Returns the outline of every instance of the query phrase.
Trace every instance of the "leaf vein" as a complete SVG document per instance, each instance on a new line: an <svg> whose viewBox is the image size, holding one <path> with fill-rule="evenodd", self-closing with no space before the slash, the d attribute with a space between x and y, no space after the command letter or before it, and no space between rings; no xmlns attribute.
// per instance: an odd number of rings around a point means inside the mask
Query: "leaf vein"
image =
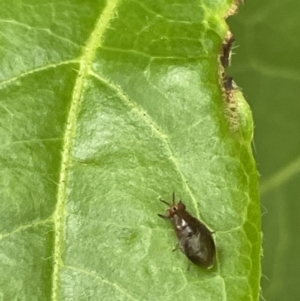
<svg viewBox="0 0 300 301"><path fill-rule="evenodd" d="M183 174L180 169L176 158L173 154L168 137L152 118L148 115L146 111L136 103L127 96L124 91L120 87L95 73L91 71L90 75L94 77L112 89L123 102L126 106L136 111L140 119L150 127L155 135L162 141L169 156L170 161L172 162L181 178L185 186L186 190L190 196L196 212L198 219L200 216L196 200Z"/></svg>
<svg viewBox="0 0 300 301"><path fill-rule="evenodd" d="M94 278L102 282L112 286L117 290L131 299L131 300L136 301L141 301L137 299L136 299L123 288L121 287L116 283L108 280L103 277L85 269L78 268L73 266L65 265L63 266L68 269L69 269L85 274Z"/></svg>
<svg viewBox="0 0 300 301"><path fill-rule="evenodd" d="M54 228L55 232L54 251L54 264L52 280L52 300L59 300L59 272L60 268L63 264L62 253L63 236L65 221L66 210L65 206L66 204L67 190L66 186L68 179L68 169L71 163L70 154L71 156L72 141L75 131L77 116L80 104L80 100L83 92L86 78L89 72L90 67L95 55L97 49L101 43L101 39L109 23L114 15L118 0L109 1L102 14L96 23L95 27L87 41L80 60L80 66L77 78L75 84L68 116L66 126L62 151L61 167L60 174L57 197L57 202L54 214Z"/></svg>
<svg viewBox="0 0 300 301"><path fill-rule="evenodd" d="M31 70L28 70L15 76L8 79L0 83L0 90L10 84L26 76L37 72L44 71L49 69L58 67L58 66L70 64L74 63L78 63L78 60L67 60L58 63L46 65L39 68L35 68Z"/></svg>
<svg viewBox="0 0 300 301"><path fill-rule="evenodd" d="M16 233L26 230L26 229L35 227L41 225L53 222L52 217L49 217L49 218L28 224L19 226L19 227L10 232L6 233L0 234L0 241Z"/></svg>

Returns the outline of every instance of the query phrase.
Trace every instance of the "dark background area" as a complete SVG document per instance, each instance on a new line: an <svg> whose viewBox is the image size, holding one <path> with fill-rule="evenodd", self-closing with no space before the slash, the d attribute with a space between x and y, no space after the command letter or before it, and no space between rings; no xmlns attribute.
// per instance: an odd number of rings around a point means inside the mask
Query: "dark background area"
<svg viewBox="0 0 300 301"><path fill-rule="evenodd" d="M284 300L293 301L300 300L300 237L299 232L300 226L300 113L300 2L296 0L287 1L273 0L259 1L248 1L239 7L239 13L227 19L236 40L231 61L232 65L226 72L233 77L238 86L242 88L245 97L252 109L255 125L255 132L253 148L260 176L260 185L262 209L263 251L262 266L262 278L261 282L263 298L269 301L280 301Z"/></svg>

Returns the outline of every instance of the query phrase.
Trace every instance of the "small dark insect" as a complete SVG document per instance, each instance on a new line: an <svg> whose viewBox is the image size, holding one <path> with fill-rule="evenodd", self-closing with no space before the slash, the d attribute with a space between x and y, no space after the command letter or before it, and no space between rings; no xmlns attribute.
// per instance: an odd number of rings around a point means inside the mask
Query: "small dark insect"
<svg viewBox="0 0 300 301"><path fill-rule="evenodd" d="M229 92L233 90L234 90L233 83L233 79L232 77L228 77L226 74L223 78L223 82L225 90Z"/></svg>
<svg viewBox="0 0 300 301"><path fill-rule="evenodd" d="M160 201L169 206L167 210L165 215L158 214L158 216L165 219L169 219L173 225L175 231L178 239L178 245L181 250L188 258L191 261L195 264L203 268L211 268L214 263L216 251L214 240L212 236L212 232L202 223L197 219L188 213L184 204L179 199L179 203L175 203L175 194L173 191L173 200L171 204L161 199Z"/></svg>
<svg viewBox="0 0 300 301"><path fill-rule="evenodd" d="M226 41L225 39L225 43L222 44L222 48L221 53L222 51L220 58L221 63L224 68L228 67L230 59L230 55L232 46L235 40L234 36L232 34Z"/></svg>

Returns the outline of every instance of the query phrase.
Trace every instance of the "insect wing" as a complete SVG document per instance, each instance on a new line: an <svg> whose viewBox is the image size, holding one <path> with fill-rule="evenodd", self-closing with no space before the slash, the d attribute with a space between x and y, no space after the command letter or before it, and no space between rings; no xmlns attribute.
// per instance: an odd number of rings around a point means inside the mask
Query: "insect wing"
<svg viewBox="0 0 300 301"><path fill-rule="evenodd" d="M181 247L183 251L190 260L197 265L205 268L209 268L213 266L216 251L214 241L211 233L206 227L206 226L201 223L197 219L197 229L194 234L188 237L181 237L180 242Z"/></svg>

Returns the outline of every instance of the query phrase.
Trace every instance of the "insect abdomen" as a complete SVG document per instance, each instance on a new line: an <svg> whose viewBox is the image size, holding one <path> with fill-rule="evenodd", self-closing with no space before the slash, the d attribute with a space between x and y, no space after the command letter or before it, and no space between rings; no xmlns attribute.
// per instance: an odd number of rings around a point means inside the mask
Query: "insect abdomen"
<svg viewBox="0 0 300 301"><path fill-rule="evenodd" d="M208 268L212 266L214 262L215 252L215 245L211 233L207 227L195 218L185 211L183 214L175 214L172 220L179 243L181 249L184 254L195 264L205 268Z"/></svg>

